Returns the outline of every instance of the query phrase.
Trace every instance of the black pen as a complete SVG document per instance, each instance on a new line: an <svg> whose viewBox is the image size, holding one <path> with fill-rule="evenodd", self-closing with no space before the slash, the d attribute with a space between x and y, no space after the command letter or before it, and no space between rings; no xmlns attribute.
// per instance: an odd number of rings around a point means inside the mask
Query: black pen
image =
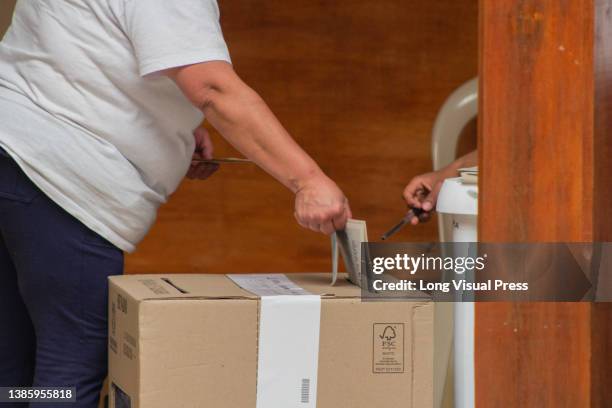
<svg viewBox="0 0 612 408"><path fill-rule="evenodd" d="M385 240L396 233L400 230L407 224L409 224L413 217L418 217L426 211L422 210L424 209L412 207L408 212L402 219L399 223L392 227L391 229L381 236L381 240Z"/></svg>

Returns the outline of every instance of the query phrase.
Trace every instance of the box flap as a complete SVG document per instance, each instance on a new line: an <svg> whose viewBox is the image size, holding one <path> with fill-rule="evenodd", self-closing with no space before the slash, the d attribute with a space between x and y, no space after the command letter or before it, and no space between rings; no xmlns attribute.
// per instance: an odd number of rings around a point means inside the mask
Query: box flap
<svg viewBox="0 0 612 408"><path fill-rule="evenodd" d="M241 288L225 275L203 274L161 274L157 275L134 275L114 276L110 278L111 284L119 287L129 296L136 300L157 299L197 298L216 299L257 299L257 296ZM299 273L285 275L292 281L312 294L330 297L350 297L359 298L361 294L360 288L349 282L346 274L342 274L335 285L330 286L330 273Z"/></svg>
<svg viewBox="0 0 612 408"><path fill-rule="evenodd" d="M178 274L160 274L158 275L134 275L114 276L109 278L111 284L119 287L129 296L136 300L157 299L197 298L220 299L226 298L255 299L255 296L237 286L224 275Z"/></svg>

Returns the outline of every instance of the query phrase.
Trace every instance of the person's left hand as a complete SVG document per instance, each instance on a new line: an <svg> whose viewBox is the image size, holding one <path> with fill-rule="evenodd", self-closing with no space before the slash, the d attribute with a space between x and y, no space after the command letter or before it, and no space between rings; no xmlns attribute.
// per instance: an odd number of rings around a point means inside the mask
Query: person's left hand
<svg viewBox="0 0 612 408"><path fill-rule="evenodd" d="M208 178L218 170L219 166L218 164L197 162L198 159L207 159L209 160L213 158L213 145L208 131L202 126L194 130L195 145L195 149L190 167L187 173L186 177L190 179L198 179L203 180Z"/></svg>

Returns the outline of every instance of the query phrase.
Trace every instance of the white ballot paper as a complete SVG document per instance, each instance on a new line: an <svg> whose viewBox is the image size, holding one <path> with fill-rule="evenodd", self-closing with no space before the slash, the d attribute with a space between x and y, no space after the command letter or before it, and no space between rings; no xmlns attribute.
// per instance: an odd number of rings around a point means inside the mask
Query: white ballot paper
<svg viewBox="0 0 612 408"><path fill-rule="evenodd" d="M349 219L344 231L338 231L332 235L332 286L336 283L338 272L338 252L341 253L350 281L359 286L361 285L361 246L362 242L368 242L367 229L366 222L362 220Z"/></svg>
<svg viewBox="0 0 612 408"><path fill-rule="evenodd" d="M478 184L478 176L479 172L478 170L478 166L473 166L475 167L463 168L458 169L459 174L461 179L462 184Z"/></svg>
<svg viewBox="0 0 612 408"><path fill-rule="evenodd" d="M299 286L289 279L286 275L280 274L228 274L227 276L239 286L244 289L258 296L285 296L312 295L310 293Z"/></svg>

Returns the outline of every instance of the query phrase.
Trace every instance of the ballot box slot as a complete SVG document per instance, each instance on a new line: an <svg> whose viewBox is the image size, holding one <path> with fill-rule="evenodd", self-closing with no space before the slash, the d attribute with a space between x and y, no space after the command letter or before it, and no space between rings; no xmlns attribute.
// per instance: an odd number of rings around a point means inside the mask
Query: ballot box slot
<svg viewBox="0 0 612 408"><path fill-rule="evenodd" d="M178 291L183 294L189 294L189 292L182 288L177 285L168 278L162 278L162 280L168 284L173 287Z"/></svg>

